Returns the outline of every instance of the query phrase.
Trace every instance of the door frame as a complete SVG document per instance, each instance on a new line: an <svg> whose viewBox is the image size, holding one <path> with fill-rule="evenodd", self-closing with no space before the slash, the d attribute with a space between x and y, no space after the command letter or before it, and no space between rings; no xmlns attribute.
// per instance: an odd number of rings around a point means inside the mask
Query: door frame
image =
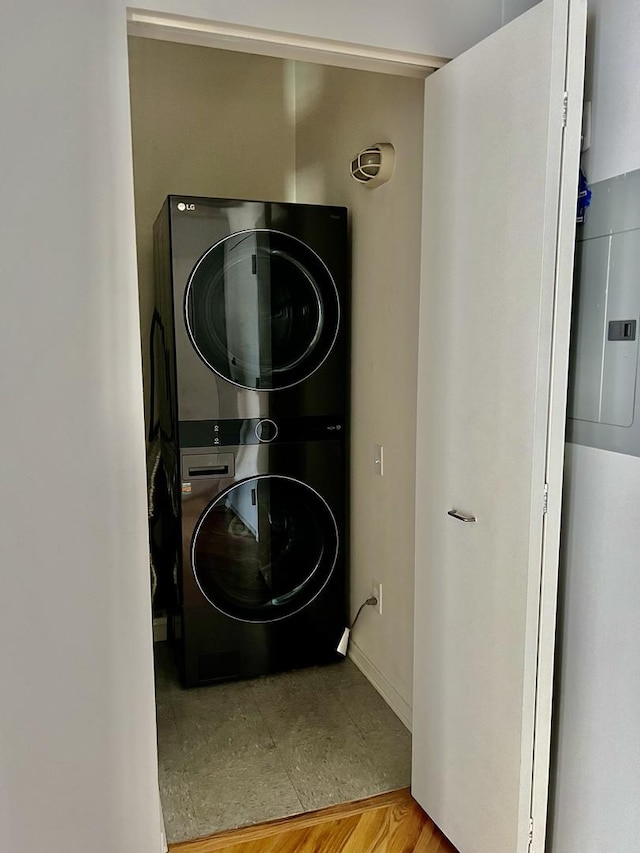
<svg viewBox="0 0 640 853"><path fill-rule="evenodd" d="M278 58L410 77L425 78L450 60L442 57L393 50L386 48L327 39L242 25L236 25L178 15L127 8L127 35L215 48Z"/></svg>
<svg viewBox="0 0 640 853"><path fill-rule="evenodd" d="M530 813L535 826L546 826L549 802L550 751L541 756L534 746L539 737L551 740L556 637L558 580L561 533L564 458L569 362L569 341L573 290L558 291L558 280L571 280L573 276L575 245L575 217L580 150L567 150L566 137L580 136L582 123L582 98L577 102L566 97L567 92L584 89L584 63L575 61L583 52L586 39L586 15L579 21L579 16L571 14L571 4L576 0L567 0L565 87L562 148L560 171L575 175L575 192L567 192L567 182L561 182L556 229L555 283L553 310L551 358L549 366L548 421L545 451L545 490L540 575L540 604L538 616L537 647L538 655L533 732L533 759ZM573 216L574 226L571 230L560 228L560 222ZM559 334L565 337L560 353L555 345ZM531 850L540 850L534 836ZM548 678L540 679L540 670L549 674Z"/></svg>
<svg viewBox="0 0 640 853"><path fill-rule="evenodd" d="M214 21L126 7L126 35L213 48L335 67L367 71L424 80L450 60L442 57L400 51L363 44L338 41L241 25L232 25ZM130 145L129 154L131 185L131 197L135 198L133 176L133 151ZM159 797L160 820L162 843L166 849L166 836L161 802ZM137 264L135 270L136 292L139 288ZM130 86L129 65L128 60L126 64L127 82ZM141 402L144 409L144 390Z"/></svg>
<svg viewBox="0 0 640 853"><path fill-rule="evenodd" d="M447 58L303 35L127 7L127 35L319 64L424 79L448 62ZM557 595L557 569L560 544L560 506L562 498L563 459L569 360L562 354L556 359L553 348L549 370L549 405L547 438L545 450L545 473L548 490L546 498L550 512L545 516L540 577L540 607L538 615L538 674L541 666L553 673ZM535 822L546 821L549 783L549 755L537 758L534 747L531 813ZM551 730L553 679L536 678L533 742L540 736L546 738ZM556 226L557 240L555 263L556 279L568 276L573 266L574 236ZM557 328L568 328L571 311L571 294L555 291L552 335L555 342ZM566 128L573 131L582 124L581 105L569 103L566 107ZM585 32L568 26L568 55L573 56L584 42ZM562 168L578 170L580 155L568 157L563 143ZM575 206L575 199L566 192L560 197L560 214ZM573 0L552 0L556 11ZM133 153L130 148L131 175L133 176Z"/></svg>

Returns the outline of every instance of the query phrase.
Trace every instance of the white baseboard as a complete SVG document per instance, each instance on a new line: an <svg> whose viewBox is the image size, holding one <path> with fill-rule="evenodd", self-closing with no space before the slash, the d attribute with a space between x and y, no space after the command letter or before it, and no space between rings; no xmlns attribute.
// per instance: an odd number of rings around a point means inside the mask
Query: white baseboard
<svg viewBox="0 0 640 853"><path fill-rule="evenodd" d="M412 731L412 707L396 689L355 642L350 641L348 656L379 693L408 729Z"/></svg>
<svg viewBox="0 0 640 853"><path fill-rule="evenodd" d="M153 617L153 643L166 641L168 637L167 628L167 616Z"/></svg>
<svg viewBox="0 0 640 853"><path fill-rule="evenodd" d="M159 793L159 799L160 825L160 844L161 846L160 853L168 853L168 844L166 834L163 811L160 797Z"/></svg>

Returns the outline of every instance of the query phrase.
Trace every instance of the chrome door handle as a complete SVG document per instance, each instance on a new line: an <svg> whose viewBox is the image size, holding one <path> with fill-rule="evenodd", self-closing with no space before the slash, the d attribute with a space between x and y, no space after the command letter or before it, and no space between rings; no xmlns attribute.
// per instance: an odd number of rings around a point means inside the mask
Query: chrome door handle
<svg viewBox="0 0 640 853"><path fill-rule="evenodd" d="M476 517L472 515L468 515L454 509L448 511L448 515L454 518L463 522L468 523L476 522Z"/></svg>

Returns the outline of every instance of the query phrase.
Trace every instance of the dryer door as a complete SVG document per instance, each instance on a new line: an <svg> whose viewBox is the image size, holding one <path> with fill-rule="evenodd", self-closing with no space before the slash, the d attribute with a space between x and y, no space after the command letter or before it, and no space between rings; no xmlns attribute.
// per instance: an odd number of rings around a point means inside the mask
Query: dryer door
<svg viewBox="0 0 640 853"><path fill-rule="evenodd" d="M328 505L316 491L300 481L282 476L268 475L246 480L225 491L207 506L196 526L191 545L191 562L195 577L203 594L214 607L231 617L247 622L270 622L290 616L308 605L324 588L335 567L339 545L336 521Z"/></svg>
<svg viewBox="0 0 640 853"><path fill-rule="evenodd" d="M338 292L330 272L316 252L295 237L273 230L261 229L239 232L224 239L209 249L196 264L189 278L185 296L185 319L188 336L197 353L209 368L227 380L241 387L258 390L273 390L289 387L303 381L319 367L327 357L336 339L340 320Z"/></svg>

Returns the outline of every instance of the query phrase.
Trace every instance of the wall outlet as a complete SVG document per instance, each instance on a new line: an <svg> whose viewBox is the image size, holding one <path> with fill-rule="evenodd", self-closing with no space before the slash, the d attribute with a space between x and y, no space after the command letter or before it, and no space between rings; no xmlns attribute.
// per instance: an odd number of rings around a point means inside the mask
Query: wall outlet
<svg viewBox="0 0 640 853"><path fill-rule="evenodd" d="M372 586L372 594L377 600L376 610L379 615L382 615L383 609L383 594L382 583L377 581L373 581Z"/></svg>

